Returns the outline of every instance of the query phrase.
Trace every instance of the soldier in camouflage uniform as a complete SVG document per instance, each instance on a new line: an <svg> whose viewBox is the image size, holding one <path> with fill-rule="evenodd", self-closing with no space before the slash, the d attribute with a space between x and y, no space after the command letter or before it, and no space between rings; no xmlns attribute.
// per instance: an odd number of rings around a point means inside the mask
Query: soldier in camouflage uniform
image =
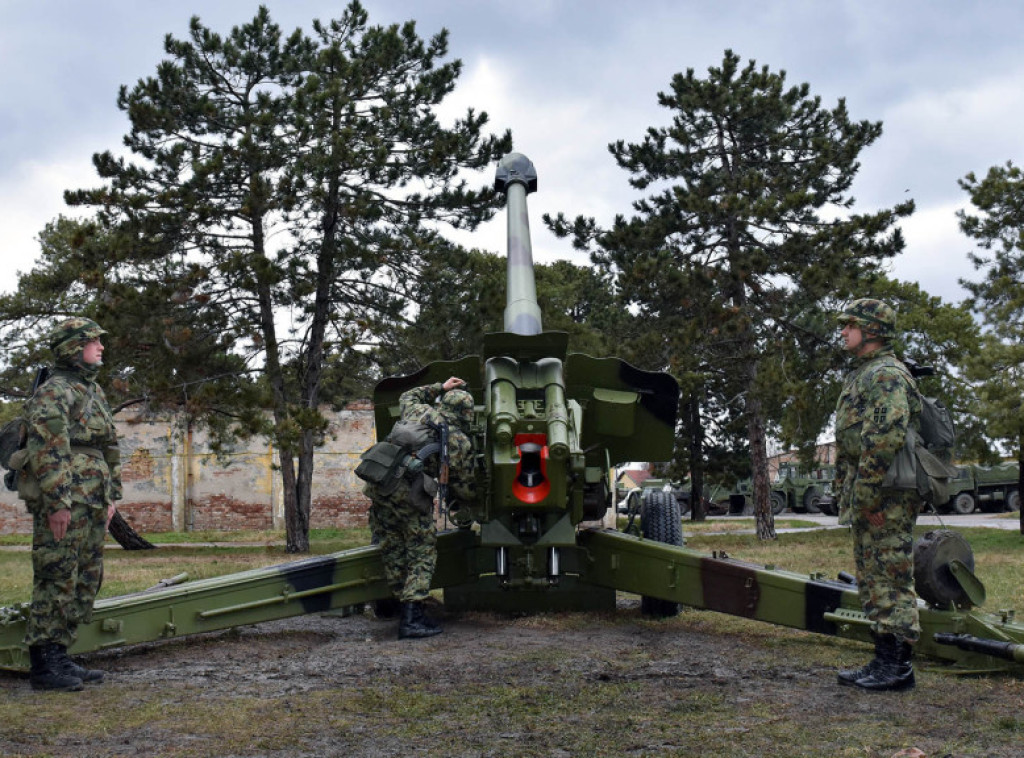
<svg viewBox="0 0 1024 758"><path fill-rule="evenodd" d="M399 639L429 637L442 632L441 628L423 612L423 601L428 597L436 560L436 530L433 513L433 494L423 488L433 489L433 478L438 476L437 456L431 456L425 464L424 475L418 475L411 481L403 478L394 491L384 496L369 482L363 491L372 501L369 516L370 527L380 546L387 580L393 594L401 603ZM469 434L473 418L473 398L467 391L458 389L466 384L461 378L452 377L444 382L415 388L400 396L401 420L434 424L447 423L449 428L449 484L450 498L467 502L472 498L472 445ZM436 407L432 404L440 397L440 404Z"/></svg>
<svg viewBox="0 0 1024 758"><path fill-rule="evenodd" d="M114 501L121 498L120 462L113 414L95 378L102 364L104 330L88 318L71 318L59 324L49 339L56 361L51 376L26 403L27 435L27 462L20 478L19 493L33 516L33 592L25 640L31 659L30 682L35 689L81 690L83 682L102 682L104 672L82 668L68 657L67 648L75 641L78 624L90 622L94 601L101 584L103 573L102 549L106 528L115 511Z"/></svg>
<svg viewBox="0 0 1024 758"><path fill-rule="evenodd" d="M865 614L871 622L876 657L864 667L839 673L839 683L871 690L901 690L915 687L911 646L921 637L913 573L913 531L921 499L915 493L882 488L882 480L904 442L908 427L917 425L922 405L916 387L889 343L895 335L895 310L877 299L856 299L839 316L845 350L855 356L852 369L845 379L836 412L837 461L835 490L838 494L839 521L852 527L858 591Z"/></svg>

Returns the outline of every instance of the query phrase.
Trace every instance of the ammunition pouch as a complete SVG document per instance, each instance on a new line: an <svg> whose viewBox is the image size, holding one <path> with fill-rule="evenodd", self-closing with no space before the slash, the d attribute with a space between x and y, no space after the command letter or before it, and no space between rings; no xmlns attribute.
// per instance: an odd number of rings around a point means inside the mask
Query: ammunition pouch
<svg viewBox="0 0 1024 758"><path fill-rule="evenodd" d="M361 455L361 459L354 471L355 475L375 487L380 495L385 496L394 492L406 472L406 462L411 458L402 447L386 441L381 441L372 446Z"/></svg>
<svg viewBox="0 0 1024 758"><path fill-rule="evenodd" d="M949 500L948 482L957 476L956 468L944 462L927 449L917 431L912 428L907 431L905 443L897 453L882 482L883 488L915 492L928 503L934 506L942 505Z"/></svg>
<svg viewBox="0 0 1024 758"><path fill-rule="evenodd" d="M9 463L9 469L16 472L21 471L27 463L28 459L28 450L23 447L10 456Z"/></svg>
<svg viewBox="0 0 1024 758"><path fill-rule="evenodd" d="M22 448L13 453L9 460L9 469L4 476L4 483L8 490L18 492L19 498L26 501L40 499L41 493L38 481L33 473L25 467L28 461L28 449Z"/></svg>

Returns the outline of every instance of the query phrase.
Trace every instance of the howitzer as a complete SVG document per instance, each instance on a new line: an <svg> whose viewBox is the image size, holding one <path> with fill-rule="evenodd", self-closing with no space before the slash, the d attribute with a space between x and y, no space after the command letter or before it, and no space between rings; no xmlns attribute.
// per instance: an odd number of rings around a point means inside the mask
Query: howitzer
<svg viewBox="0 0 1024 758"><path fill-rule="evenodd" d="M796 628L868 642L871 630L853 583L743 562L722 554L705 554L683 546L679 504L670 492L646 492L640 509L641 535L627 534L602 524L611 506L612 466L627 461L670 459L672 454L679 387L669 374L641 370L621 360L571 353L565 333L544 332L535 293L526 196L537 189L537 174L527 158L513 153L500 162L495 184L508 200L508 289L503 331L486 335L481 355L431 363L412 375L385 378L374 389L374 412L378 438L384 438L399 418L399 396L410 388L456 376L465 378L476 405L472 427L476 500L459 505L457 526L440 534L433 586L443 591L445 608L524 612L575 609L614 609L617 591L639 594L646 614L671 615L683 604ZM92 623L80 626L74 653L349 607L390 598L378 547L367 547L97 602ZM918 653L955 664L955 671L1012 671L1020 675L1024 627L1007 611L995 616L971 609L985 597L966 544L936 536L920 552L922 638ZM26 668L28 654L23 645L25 607L0 610L0 668Z"/></svg>

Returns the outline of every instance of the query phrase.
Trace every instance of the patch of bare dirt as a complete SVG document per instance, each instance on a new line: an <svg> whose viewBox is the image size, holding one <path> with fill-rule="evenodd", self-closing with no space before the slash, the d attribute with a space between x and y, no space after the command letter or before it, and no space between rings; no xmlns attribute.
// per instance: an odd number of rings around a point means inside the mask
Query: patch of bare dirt
<svg viewBox="0 0 1024 758"><path fill-rule="evenodd" d="M679 618L655 623L640 616L637 600L623 600L616 614L509 618L488 614L447 615L438 607L446 633L430 639L398 641L396 619L377 619L370 610L348 617L311 615L193 638L142 645L91 656L88 662L109 672L104 688L121 688L169 708L208 702L211 709L232 698L251 696L267 702L273 718L292 721L297 737L287 748L267 743L231 755L265 756L576 755L574 733L593 739L607 729L607 751L590 749L590 755L699 755L702 740L722 739L722 732L734 732L723 755L825 755L892 756L900 749L918 747L930 758L954 755L943 746L971 741L964 719L977 712L991 718L1015 718L1023 692L1018 683L999 679L952 696L957 681L921 671L918 689L911 693L866 694L837 686L834 667L801 659L801 645L815 645L813 635L782 640L782 650L730 634L706 634L703 612L685 611ZM83 740L53 742L45 748L17 745L17 755L167 755L212 755L209 741L186 730L171 730L165 722ZM387 692L403 692L413 682L452 711L437 716L444 729L457 731L456 749L450 733L432 739L374 727L378 721L402 717L387 710ZM539 694L536 723L499 724L478 713L489 706L475 702L472 722L451 705L452 694L473 697L490 689ZM583 704L567 723L546 723L543 697L572 698ZM997 741L957 755L1001 757L1021 754ZM382 700L380 713L359 711L354 705L371 688ZM301 707L305 696L328 702L339 713L310 713ZM26 692L28 684L7 679L1 687L18 698L37 697ZM768 752L774 730L792 740L791 750ZM850 644L848 664L861 663L869 650ZM607 704L601 696L609 691L625 692L626 702ZM874 747L862 740L875 726L884 737ZM950 712L950 702L962 706L955 719ZM989 740L990 729L976 738Z"/></svg>

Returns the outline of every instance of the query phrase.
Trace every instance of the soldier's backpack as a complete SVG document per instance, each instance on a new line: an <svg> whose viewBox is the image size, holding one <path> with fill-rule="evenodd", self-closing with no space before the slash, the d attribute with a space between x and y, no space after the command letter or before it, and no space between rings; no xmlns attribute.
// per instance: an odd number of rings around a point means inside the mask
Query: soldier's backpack
<svg viewBox="0 0 1024 758"><path fill-rule="evenodd" d="M422 472L425 460L440 450L439 432L436 426L416 421L398 421L385 439L368 448L361 456L361 460L354 472L359 478L374 485L381 495L387 495L394 491L403 477L411 477Z"/></svg>
<svg viewBox="0 0 1024 758"><path fill-rule="evenodd" d="M936 398L926 397L918 391L912 370L902 366L897 366L908 378L912 390L917 393L922 405L918 429L908 428L905 444L897 454L883 481L883 487L915 491L930 505L939 506L948 502L950 493L949 482L957 476L958 470L951 463L956 437L955 427L948 409Z"/></svg>
<svg viewBox="0 0 1024 758"><path fill-rule="evenodd" d="M25 462L20 460L25 455L18 455L18 451L23 450L27 439L27 426L24 417L19 416L4 425L0 432L0 465L5 469L4 480L7 489L13 491L17 489L17 479L18 471Z"/></svg>
<svg viewBox="0 0 1024 758"><path fill-rule="evenodd" d="M27 453L23 452L27 441L27 424L23 407L21 414L0 428L0 466L5 470L4 483L7 489L11 491L19 491L19 473L27 461ZM49 377L49 370L46 366L38 370L32 388L32 396Z"/></svg>

